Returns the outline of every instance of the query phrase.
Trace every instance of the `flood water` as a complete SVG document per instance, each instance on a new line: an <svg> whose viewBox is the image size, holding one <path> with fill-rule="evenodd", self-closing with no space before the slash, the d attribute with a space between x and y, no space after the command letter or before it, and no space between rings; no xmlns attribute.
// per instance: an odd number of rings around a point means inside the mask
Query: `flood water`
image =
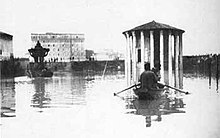
<svg viewBox="0 0 220 138"><path fill-rule="evenodd" d="M18 77L11 79L7 79L1 80L1 138L68 138L79 137L88 138L125 137L129 138L144 137L195 138L195 137L204 138L220 138L220 97L218 88L214 77L211 86L207 77L199 76L191 74L184 74L184 90L191 93L188 95L172 92L169 96L160 98L161 99L150 101L143 101L135 99L132 91L126 91L114 97L114 94L126 88L126 82L123 72L108 73L104 75L100 73L89 75L81 73L71 72L56 72L52 78L38 78L32 79L25 77Z"/></svg>

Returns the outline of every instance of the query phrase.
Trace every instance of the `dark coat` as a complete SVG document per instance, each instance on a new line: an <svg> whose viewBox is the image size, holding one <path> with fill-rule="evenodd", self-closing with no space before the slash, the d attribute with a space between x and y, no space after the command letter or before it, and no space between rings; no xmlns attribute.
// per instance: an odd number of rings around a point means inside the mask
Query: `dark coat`
<svg viewBox="0 0 220 138"><path fill-rule="evenodd" d="M155 72L149 71L145 71L141 74L140 78L141 86L142 89L146 89L150 90L157 89L157 78L155 74L153 73Z"/></svg>

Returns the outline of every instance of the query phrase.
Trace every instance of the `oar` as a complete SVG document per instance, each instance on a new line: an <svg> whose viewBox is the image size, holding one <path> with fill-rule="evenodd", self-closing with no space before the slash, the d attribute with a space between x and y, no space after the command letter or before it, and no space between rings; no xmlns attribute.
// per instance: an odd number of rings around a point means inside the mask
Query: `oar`
<svg viewBox="0 0 220 138"><path fill-rule="evenodd" d="M123 100L125 100L125 98L115 94L113 95L116 96Z"/></svg>
<svg viewBox="0 0 220 138"><path fill-rule="evenodd" d="M187 92L186 92L177 88L164 84L158 83L159 84L167 87L178 91L182 93L189 94L191 93Z"/></svg>
<svg viewBox="0 0 220 138"><path fill-rule="evenodd" d="M136 84L135 84L119 92L115 93L114 92L114 96L118 95L118 94L123 92L132 88L140 85L140 83Z"/></svg>

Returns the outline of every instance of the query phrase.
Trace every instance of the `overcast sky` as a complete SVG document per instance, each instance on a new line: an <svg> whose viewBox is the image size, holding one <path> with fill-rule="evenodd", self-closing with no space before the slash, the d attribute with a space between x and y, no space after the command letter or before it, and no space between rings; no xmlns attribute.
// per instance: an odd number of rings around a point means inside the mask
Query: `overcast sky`
<svg viewBox="0 0 220 138"><path fill-rule="evenodd" d="M44 33L48 32L61 33L84 33L86 38L85 48L90 49L94 49L111 48L115 50L125 51L125 37L121 34L124 31L149 22L153 20L157 22L163 23L182 29L186 31L183 36L183 55L194 55L210 53L220 53L220 14L220 0L1 0L0 9L0 31L12 34L14 39L13 44L14 52L16 57L24 55L30 47L30 33Z"/></svg>

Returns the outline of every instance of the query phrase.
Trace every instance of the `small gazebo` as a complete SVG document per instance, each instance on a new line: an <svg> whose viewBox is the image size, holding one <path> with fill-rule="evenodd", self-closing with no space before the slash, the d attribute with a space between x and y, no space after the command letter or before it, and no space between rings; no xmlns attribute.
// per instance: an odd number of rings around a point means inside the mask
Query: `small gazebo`
<svg viewBox="0 0 220 138"><path fill-rule="evenodd" d="M130 30L123 32L126 38L126 50L125 71L127 79L127 84L130 85L136 83L139 79L140 74L144 71L144 66L145 62L150 62L151 68L156 67L160 67L161 81L168 85L174 86L178 88L183 88L183 67L182 58L183 54L182 49L182 34L186 31L171 26L153 21L148 23L141 25Z"/></svg>
<svg viewBox="0 0 220 138"><path fill-rule="evenodd" d="M35 63L39 63L38 62L42 63L44 61L44 57L48 55L48 52L51 50L48 48L43 48L38 40L37 43L35 47L35 48L28 49L28 50L30 54L34 59Z"/></svg>
<svg viewBox="0 0 220 138"><path fill-rule="evenodd" d="M35 47L30 49L28 49L28 50L30 54L34 59L34 63L30 63L30 64L27 69L27 75L30 77L51 77L53 76L53 72L49 69L46 66L46 65L44 61L44 57L46 57L47 56L50 49L48 48L43 48L38 40L37 43Z"/></svg>

